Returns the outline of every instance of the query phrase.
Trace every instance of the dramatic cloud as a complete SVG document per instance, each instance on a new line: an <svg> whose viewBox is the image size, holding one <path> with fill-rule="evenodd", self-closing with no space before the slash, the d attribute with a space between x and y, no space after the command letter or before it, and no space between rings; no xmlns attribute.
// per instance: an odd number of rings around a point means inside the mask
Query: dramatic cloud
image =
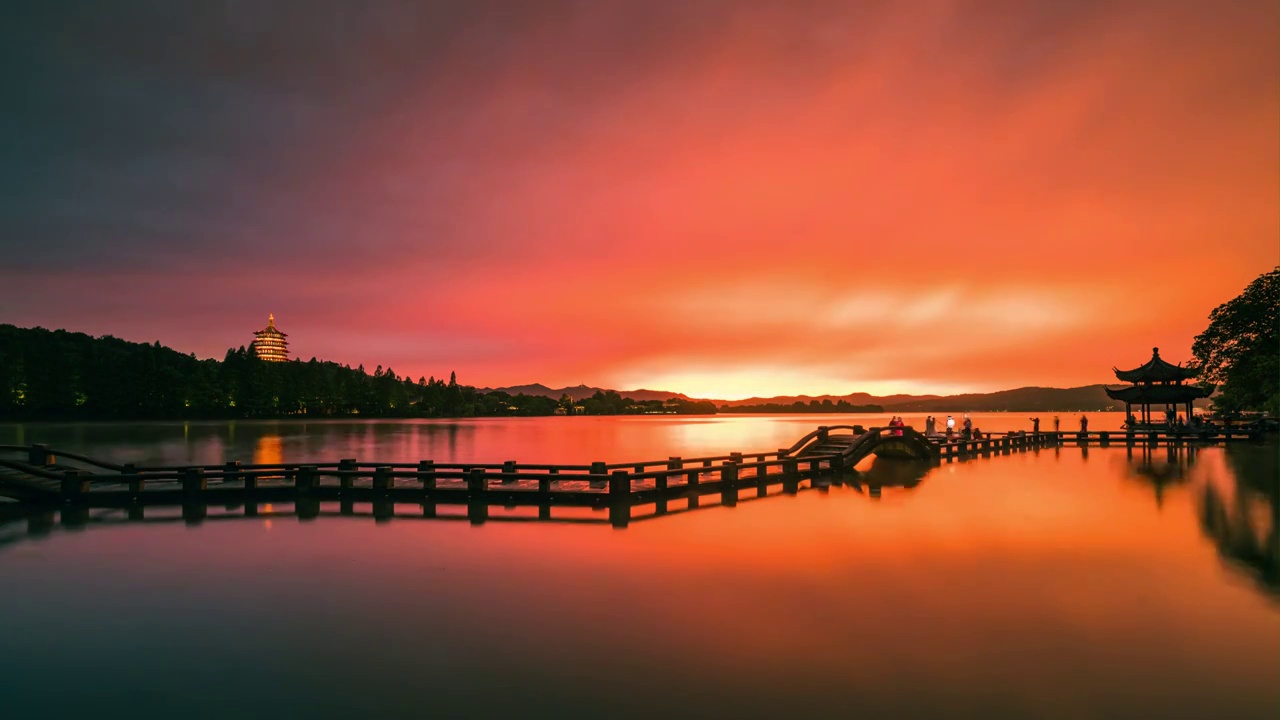
<svg viewBox="0 0 1280 720"><path fill-rule="evenodd" d="M1140 362L1153 344L1182 360L1209 311L1280 260L1280 45L1275 4L1254 2L763 2L347 2L176 3L30 2L6 14L0 68L10 111L0 115L0 320L159 341L209 357L243 344L273 311L300 356L331 359L491 385L533 381L655 387L727 397L776 392L939 391L1106 381L1112 363Z"/></svg>

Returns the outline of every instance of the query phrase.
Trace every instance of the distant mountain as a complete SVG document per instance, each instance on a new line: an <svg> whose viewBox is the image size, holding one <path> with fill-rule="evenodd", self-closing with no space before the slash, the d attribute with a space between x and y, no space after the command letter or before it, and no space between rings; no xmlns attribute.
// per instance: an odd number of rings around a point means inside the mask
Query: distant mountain
<svg viewBox="0 0 1280 720"><path fill-rule="evenodd" d="M898 394L887 396L876 396L866 393L858 392L845 395L791 396L757 397L729 401L715 400L716 405L734 407L748 405L766 405L771 404L788 405L800 402L807 404L813 401L823 402L828 400L833 403L844 401L853 405L884 405L888 403L899 403L917 400L930 400L940 397L935 395L926 395L916 396L904 394Z"/></svg>
<svg viewBox="0 0 1280 720"><path fill-rule="evenodd" d="M843 401L853 405L881 405L886 413L943 412L1070 412L1124 410L1124 405L1106 396L1102 383L1071 388L1026 387L989 393L972 393L947 396L896 394L881 397L862 392L840 395L754 397L740 400L710 400L718 407L736 407L750 405L791 405L797 402L808 404L812 401L837 403ZM540 384L495 388L513 395L521 394L559 399L565 393L577 402L607 389L583 385L556 389ZM683 394L642 389L631 391L615 391L636 401L679 399L696 400ZM1208 399L1195 402L1196 407L1209 407ZM480 392L494 391L485 387Z"/></svg>
<svg viewBox="0 0 1280 720"><path fill-rule="evenodd" d="M495 388L481 388L478 392L485 393L497 391L515 395L539 396L558 399L566 394L576 402L591 397L597 392L609 392L607 388L590 387L585 385L560 388L551 388L539 383L534 384ZM688 396L679 393L640 389L629 391L615 391L620 395L640 402L655 400L663 401L674 398L692 400Z"/></svg>
<svg viewBox="0 0 1280 720"><path fill-rule="evenodd" d="M1070 388L1027 387L990 393L979 393L937 397L930 399L918 398L896 403L883 402L886 412L894 413L917 412L1072 412L1116 410L1124 411L1124 403L1111 399L1106 395L1102 384ZM1194 404L1199 407L1209 407L1209 400L1201 400Z"/></svg>

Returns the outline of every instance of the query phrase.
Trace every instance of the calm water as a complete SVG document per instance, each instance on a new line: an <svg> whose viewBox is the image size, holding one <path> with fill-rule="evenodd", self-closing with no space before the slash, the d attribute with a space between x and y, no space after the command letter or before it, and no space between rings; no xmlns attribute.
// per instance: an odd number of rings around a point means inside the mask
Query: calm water
<svg viewBox="0 0 1280 720"><path fill-rule="evenodd" d="M614 530L604 524L505 522L499 508L483 526L415 517L402 507L390 522L332 516L301 523L284 508L250 520L224 511L193 527L159 513L140 524L106 512L78 530L23 520L0 524L0 699L7 717L95 715L157 717L820 717L1271 718L1280 706L1280 500L1276 444L1240 445L1191 453L1071 447L947 464L925 471L875 460L862 464L859 483L679 513ZM782 448L819 424L882 422L881 417L790 417L497 419L461 422L277 423L0 426L0 444L41 441L63 449L140 462L286 461L300 459L619 461ZM1023 416L989 415L974 418L983 430L1028 429ZM1118 428L1119 415L1091 415L1091 428ZM1064 429L1075 429L1077 416L1062 416Z"/></svg>

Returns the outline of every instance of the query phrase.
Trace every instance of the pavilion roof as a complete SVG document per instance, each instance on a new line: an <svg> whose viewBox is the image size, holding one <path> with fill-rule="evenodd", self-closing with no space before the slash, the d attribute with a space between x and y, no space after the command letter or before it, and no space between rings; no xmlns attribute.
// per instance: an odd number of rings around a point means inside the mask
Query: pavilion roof
<svg viewBox="0 0 1280 720"><path fill-rule="evenodd" d="M1145 382L1158 382L1181 381L1193 378L1196 374L1194 370L1169 363L1160 358L1158 348L1153 348L1152 358L1146 363L1134 369L1124 371L1113 368L1116 376L1121 381L1134 383Z"/></svg>
<svg viewBox="0 0 1280 720"><path fill-rule="evenodd" d="M1177 404L1207 397L1212 393L1213 388L1194 385L1136 385L1117 389L1104 388L1107 395L1112 399L1134 404L1164 404L1168 403Z"/></svg>

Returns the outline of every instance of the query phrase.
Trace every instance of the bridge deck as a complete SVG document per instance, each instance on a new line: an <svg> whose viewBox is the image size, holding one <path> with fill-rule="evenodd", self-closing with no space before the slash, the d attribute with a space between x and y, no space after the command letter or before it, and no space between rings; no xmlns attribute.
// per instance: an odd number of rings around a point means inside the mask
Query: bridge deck
<svg viewBox="0 0 1280 720"><path fill-rule="evenodd" d="M696 508L701 496L718 494L723 505L735 505L742 490L763 496L778 488L793 495L806 482L811 487L833 473L849 470L872 454L936 462L1000 454L1062 444L1182 444L1257 439L1259 433L1231 432L1191 436L1156 433L1012 433L969 439L928 438L909 427L864 429L858 426L819 427L789 448L772 452L611 464L600 461L584 465L493 464L369 463L346 458L337 462L246 465L234 462L221 465L146 467L114 464L71 453L61 453L39 445L0 449L15 457L0 457L0 498L32 504L139 510L151 506L180 506L198 516L209 505L243 506L251 513L262 503L295 503L300 517L316 516L321 502L374 503L376 513L394 513L395 503L421 504L424 515L433 516L438 505L465 505L470 519L483 522L491 505L538 507L540 516L549 515L552 507L608 508L614 525L626 526L633 507L653 505L657 514L665 513L672 501Z"/></svg>

